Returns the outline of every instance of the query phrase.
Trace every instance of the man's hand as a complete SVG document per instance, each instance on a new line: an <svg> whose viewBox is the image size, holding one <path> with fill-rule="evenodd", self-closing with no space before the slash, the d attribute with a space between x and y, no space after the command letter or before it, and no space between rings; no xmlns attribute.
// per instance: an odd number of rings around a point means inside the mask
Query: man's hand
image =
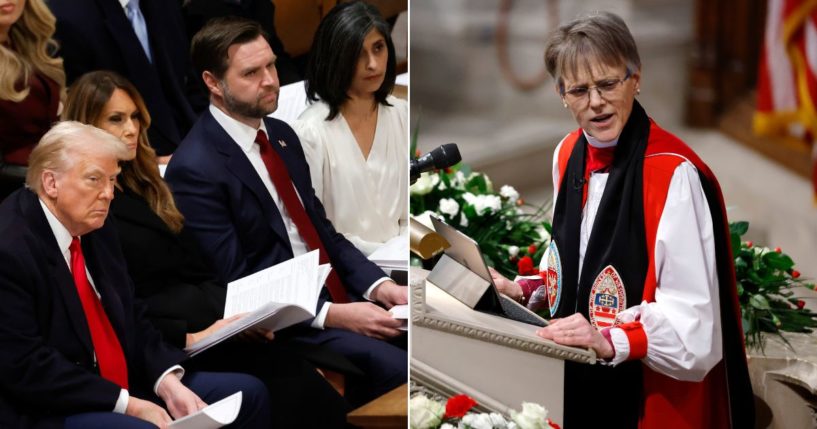
<svg viewBox="0 0 817 429"><path fill-rule="evenodd" d="M332 304L329 308L325 321L325 326L344 329L375 338L380 339L385 339L398 336L402 332L396 328L401 326L401 321L394 319L389 312L374 304L369 302L355 302L357 303L339 304Z"/></svg>
<svg viewBox="0 0 817 429"><path fill-rule="evenodd" d="M225 319L221 319L215 322L204 330L194 333L190 333L186 334L186 341L185 346L188 347L197 342L205 338L230 323L243 317L246 313L242 313Z"/></svg>
<svg viewBox="0 0 817 429"><path fill-rule="evenodd" d="M372 292L370 298L373 300L382 304L388 308L390 308L396 305L408 304L407 287L405 286L400 286L391 280L387 280L378 285Z"/></svg>
<svg viewBox="0 0 817 429"><path fill-rule="evenodd" d="M521 302L523 295L522 287L517 283L508 279L491 267L489 267L489 271L494 283L500 292L518 302Z"/></svg>
<svg viewBox="0 0 817 429"><path fill-rule="evenodd" d="M260 328L252 328L244 331L238 334L238 338L247 342L262 343L272 341L274 338L274 331L268 329Z"/></svg>
<svg viewBox="0 0 817 429"><path fill-rule="evenodd" d="M161 381L157 389L157 394L165 403L172 417L176 419L180 418L197 411L207 406L198 396L185 386L181 382L175 373L169 373Z"/></svg>
<svg viewBox="0 0 817 429"><path fill-rule="evenodd" d="M133 396L130 396L125 414L134 417L147 421L157 426L161 429L166 429L172 420L166 411L161 407L152 402L140 399Z"/></svg>
<svg viewBox="0 0 817 429"><path fill-rule="evenodd" d="M585 319L583 315L577 313L565 318L551 320L549 325L536 331L536 334L543 338L551 340L559 344L571 346L592 348L596 353L597 357L604 359L608 359L614 356L614 350L608 341Z"/></svg>

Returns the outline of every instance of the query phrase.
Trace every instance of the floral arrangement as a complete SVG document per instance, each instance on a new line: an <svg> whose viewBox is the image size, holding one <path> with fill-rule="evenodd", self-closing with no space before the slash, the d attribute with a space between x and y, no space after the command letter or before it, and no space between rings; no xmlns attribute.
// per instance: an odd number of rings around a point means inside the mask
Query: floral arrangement
<svg viewBox="0 0 817 429"><path fill-rule="evenodd" d="M510 421L498 413L475 413L470 411L478 404L472 398L462 394L451 397L444 403L430 398L422 394L411 397L410 404L410 429L538 429L559 429L559 426L547 418L548 411L540 405L531 403L523 403L521 413L511 409Z"/></svg>
<svg viewBox="0 0 817 429"><path fill-rule="evenodd" d="M478 242L488 265L493 267L504 275L512 278L517 274L528 274L533 271L534 261L540 260L550 236L551 225L546 218L546 207L534 207L525 203L513 186L504 185L495 193L491 180L484 174L472 171L466 165L424 174L410 188L411 211L414 216L430 211L441 217L444 221L458 229Z"/></svg>
<svg viewBox="0 0 817 429"><path fill-rule="evenodd" d="M752 241L742 241L742 237L748 230L749 226L748 222L735 222L730 224L731 242L735 263L738 295L742 314L744 332L747 346L758 347L762 350L764 345L762 333L767 332L777 334L787 343L781 331L798 332L812 332L812 328L817 327L817 313L805 308L805 302L797 297L792 289L797 286L801 286L814 289L815 285L804 281L798 271L794 269L795 262L779 248L772 249L755 245Z"/></svg>

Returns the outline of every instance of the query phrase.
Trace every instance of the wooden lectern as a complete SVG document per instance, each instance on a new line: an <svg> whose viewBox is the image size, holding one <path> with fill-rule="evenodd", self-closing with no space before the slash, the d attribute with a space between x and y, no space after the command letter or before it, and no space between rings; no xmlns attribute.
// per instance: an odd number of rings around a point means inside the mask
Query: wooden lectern
<svg viewBox="0 0 817 429"><path fill-rule="evenodd" d="M564 360L571 360L586 363L595 363L596 357L594 351L558 345L535 335L536 326L473 310L427 280L428 271L411 268L411 378L416 382L444 396L464 393L474 398L484 410L509 415L509 409L521 410L522 401L542 404L549 412L549 417L556 422L563 422Z"/></svg>

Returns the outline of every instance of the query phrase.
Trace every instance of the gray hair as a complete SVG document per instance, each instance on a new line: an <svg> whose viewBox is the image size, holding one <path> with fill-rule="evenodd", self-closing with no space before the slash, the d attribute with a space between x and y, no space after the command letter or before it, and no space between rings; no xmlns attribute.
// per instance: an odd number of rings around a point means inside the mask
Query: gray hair
<svg viewBox="0 0 817 429"><path fill-rule="evenodd" d="M70 169L77 160L81 159L82 154L102 154L111 156L119 160L128 159L129 153L126 145L118 138L107 132L92 126L73 121L64 121L56 124L43 136L30 155L28 170L26 176L26 187L36 192L41 191L41 181L42 173L46 170L63 172Z"/></svg>
<svg viewBox="0 0 817 429"><path fill-rule="evenodd" d="M547 70L563 91L564 84L563 77L566 75L571 77L576 75L579 67L591 68L594 62L600 62L607 66L616 67L623 65L632 73L640 70L641 63L638 51L633 37L625 23L619 16L609 12L596 12L562 25L550 34L547 41L544 57Z"/></svg>

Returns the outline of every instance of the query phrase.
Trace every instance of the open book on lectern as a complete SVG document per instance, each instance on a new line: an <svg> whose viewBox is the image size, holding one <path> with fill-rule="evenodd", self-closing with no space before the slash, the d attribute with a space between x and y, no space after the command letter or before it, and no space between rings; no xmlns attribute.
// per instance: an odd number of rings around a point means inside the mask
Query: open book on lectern
<svg viewBox="0 0 817 429"><path fill-rule="evenodd" d="M331 269L329 264L319 265L319 250L314 250L229 283L227 289L224 319L240 314L244 316L230 323L208 336L185 348L188 355L193 356L239 333L252 328L261 328L276 331L314 317L320 293Z"/></svg>

